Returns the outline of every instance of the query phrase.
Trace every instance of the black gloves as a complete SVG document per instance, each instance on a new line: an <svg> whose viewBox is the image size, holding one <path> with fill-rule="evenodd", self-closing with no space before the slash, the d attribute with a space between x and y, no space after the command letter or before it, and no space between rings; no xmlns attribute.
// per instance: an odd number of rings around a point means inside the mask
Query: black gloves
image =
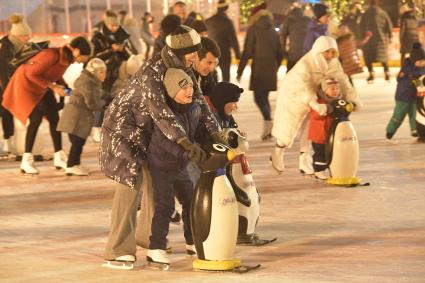
<svg viewBox="0 0 425 283"><path fill-rule="evenodd" d="M206 160L207 156L206 152L200 148L197 144L190 142L190 140L186 137L185 137L176 142L180 145L187 151L189 159L194 162L201 162L205 160Z"/></svg>
<svg viewBox="0 0 425 283"><path fill-rule="evenodd" d="M227 138L224 132L216 132L212 134L211 133L211 137L214 143L218 143L223 144L229 147L228 143Z"/></svg>

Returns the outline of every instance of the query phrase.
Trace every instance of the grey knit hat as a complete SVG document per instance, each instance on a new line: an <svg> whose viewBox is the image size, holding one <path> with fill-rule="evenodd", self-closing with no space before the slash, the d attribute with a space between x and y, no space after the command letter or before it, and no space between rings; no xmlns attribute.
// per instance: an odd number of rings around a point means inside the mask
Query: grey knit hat
<svg viewBox="0 0 425 283"><path fill-rule="evenodd" d="M31 35L32 31L31 29L21 14L19 14L13 13L9 18L9 20L11 24L11 28L9 33L14 36L26 36Z"/></svg>
<svg viewBox="0 0 425 283"><path fill-rule="evenodd" d="M177 55L184 55L199 51L201 47L201 39L198 33L193 29L189 27L184 25L180 25L172 32L166 37L166 43L169 48Z"/></svg>
<svg viewBox="0 0 425 283"><path fill-rule="evenodd" d="M174 98L180 90L181 89L185 87L186 85L191 84L193 85L193 82L189 75L185 73L182 69L173 68L169 68L166 72L164 79L164 83L167 93L170 97L174 99Z"/></svg>

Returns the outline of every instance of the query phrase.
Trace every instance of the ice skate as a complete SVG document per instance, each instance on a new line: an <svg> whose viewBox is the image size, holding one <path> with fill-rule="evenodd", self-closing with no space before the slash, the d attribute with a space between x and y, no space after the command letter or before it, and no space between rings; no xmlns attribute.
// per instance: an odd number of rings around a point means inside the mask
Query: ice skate
<svg viewBox="0 0 425 283"><path fill-rule="evenodd" d="M312 166L313 161L311 155L307 152L302 152L299 157L299 169L302 174L310 175L314 174L314 170Z"/></svg>
<svg viewBox="0 0 425 283"><path fill-rule="evenodd" d="M237 245L254 246L262 246L275 241L278 239L276 238L274 238L269 240L265 239L261 239L257 234L249 234L251 235L238 236L237 241Z"/></svg>
<svg viewBox="0 0 425 283"><path fill-rule="evenodd" d="M276 145L273 150L271 155L270 160L272 163L273 168L280 174L284 171L285 166L284 165L284 154L285 148L284 146L280 146L276 144Z"/></svg>
<svg viewBox="0 0 425 283"><path fill-rule="evenodd" d="M75 175L78 176L88 176L89 172L89 170L84 167L80 165L74 165L76 166L68 167L65 170L66 175L69 176Z"/></svg>
<svg viewBox="0 0 425 283"><path fill-rule="evenodd" d="M176 210L174 210L174 212L172 216L171 215L170 223L172 224L179 225L181 222L181 217L180 213Z"/></svg>
<svg viewBox="0 0 425 283"><path fill-rule="evenodd" d="M385 81L390 82L390 72L388 71L387 70L384 74Z"/></svg>
<svg viewBox="0 0 425 283"><path fill-rule="evenodd" d="M265 120L264 122L262 136L261 134L261 138L263 141L270 140L272 138L272 134L271 133L273 126L273 122L270 120Z"/></svg>
<svg viewBox="0 0 425 283"><path fill-rule="evenodd" d="M129 270L133 269L134 265L134 263L136 260L135 256L131 255L125 255L116 258L113 260L107 260L106 263L102 264L102 268L103 267L114 269Z"/></svg>
<svg viewBox="0 0 425 283"><path fill-rule="evenodd" d="M321 171L317 172L314 172L314 175L316 179L321 180L326 180L328 179L328 175L327 175L326 171Z"/></svg>
<svg viewBox="0 0 425 283"><path fill-rule="evenodd" d="M191 245L187 244L186 245L186 253L189 255L195 255L197 254L196 249L194 244Z"/></svg>
<svg viewBox="0 0 425 283"><path fill-rule="evenodd" d="M2 154L7 155L11 153L12 151L12 140L10 137L9 139L5 139L3 142L3 144L0 150L1 153L2 151Z"/></svg>
<svg viewBox="0 0 425 283"><path fill-rule="evenodd" d="M374 81L374 72L371 72L370 71L369 76L366 80L368 84L372 84Z"/></svg>
<svg viewBox="0 0 425 283"><path fill-rule="evenodd" d="M54 153L54 161L53 159L54 167L59 170L60 168L65 169L67 168L67 158L66 153L62 150L61 150Z"/></svg>
<svg viewBox="0 0 425 283"><path fill-rule="evenodd" d="M39 172L35 166L34 163L34 158L32 154L30 153L24 153L22 157L22 159L20 167L22 173L31 174L38 174Z"/></svg>
<svg viewBox="0 0 425 283"><path fill-rule="evenodd" d="M169 270L170 263L166 250L157 249L153 250L149 249L147 253L146 259L148 262L148 266L162 270Z"/></svg>
<svg viewBox="0 0 425 283"><path fill-rule="evenodd" d="M99 143L101 138L101 127L93 127L93 135L92 137L94 142Z"/></svg>

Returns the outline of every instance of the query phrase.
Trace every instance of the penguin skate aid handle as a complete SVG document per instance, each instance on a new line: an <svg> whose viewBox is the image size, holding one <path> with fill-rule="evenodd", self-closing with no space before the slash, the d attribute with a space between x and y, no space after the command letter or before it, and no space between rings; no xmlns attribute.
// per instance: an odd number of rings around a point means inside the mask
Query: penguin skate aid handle
<svg viewBox="0 0 425 283"><path fill-rule="evenodd" d="M212 142L208 142L201 144L201 148L206 152L207 156L205 161L197 163L204 172L211 171L216 171L219 169L224 169L228 163L229 163L238 155L235 151L225 144Z"/></svg>

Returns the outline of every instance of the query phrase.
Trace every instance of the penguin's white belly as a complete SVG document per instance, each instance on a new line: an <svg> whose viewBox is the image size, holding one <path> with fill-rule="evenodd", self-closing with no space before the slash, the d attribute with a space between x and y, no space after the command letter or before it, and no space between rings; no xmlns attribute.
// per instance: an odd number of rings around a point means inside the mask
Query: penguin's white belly
<svg viewBox="0 0 425 283"><path fill-rule="evenodd" d="M210 260L228 260L233 259L237 239L238 227L238 210L236 198L230 183L225 175L215 178L212 191L212 201L211 218L210 231L208 237L203 243L205 259Z"/></svg>
<svg viewBox="0 0 425 283"><path fill-rule="evenodd" d="M332 156L332 161L329 167L333 178L346 178L355 177L357 172L359 159L359 145L356 132L351 122L349 121L339 122L335 131L334 138Z"/></svg>
<svg viewBox="0 0 425 283"><path fill-rule="evenodd" d="M238 163L232 166L232 175L235 182L241 190L245 192L251 201L251 205L248 207L243 204L238 202L238 210L239 215L245 217L247 220L247 229L246 234L254 234L257 222L260 212L260 206L259 197L252 175L248 174L244 175L241 168Z"/></svg>

